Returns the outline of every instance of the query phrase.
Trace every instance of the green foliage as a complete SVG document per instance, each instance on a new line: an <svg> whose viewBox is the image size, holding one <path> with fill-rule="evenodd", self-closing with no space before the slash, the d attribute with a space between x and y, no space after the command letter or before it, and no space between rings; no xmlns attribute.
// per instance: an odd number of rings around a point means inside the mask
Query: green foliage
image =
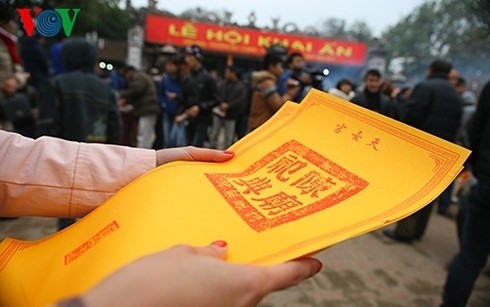
<svg viewBox="0 0 490 307"><path fill-rule="evenodd" d="M480 16L488 16L490 9L490 5L487 6L486 11L481 11L479 17L474 13L476 8L483 8L475 5L479 3L489 3L489 0L471 1L449 0L430 0L421 5L384 33L383 37L388 53L388 60L399 57L411 59L411 64L405 67L406 74L420 69L421 66L426 67L434 58L449 58L456 66L478 61L482 64L489 64L490 48L489 27L484 27Z"/></svg>
<svg viewBox="0 0 490 307"><path fill-rule="evenodd" d="M342 39L347 39L346 24L345 20L337 18L327 18L322 21L319 27L319 33L326 37L332 37Z"/></svg>
<svg viewBox="0 0 490 307"><path fill-rule="evenodd" d="M484 27L490 28L490 0L474 0L467 4L469 9L469 12L475 16L479 21L482 25Z"/></svg>
<svg viewBox="0 0 490 307"><path fill-rule="evenodd" d="M358 41L366 43L372 41L373 37L372 31L369 27L366 22L362 21L356 21L349 26L347 24L345 20L337 18L328 18L321 21L319 25L316 27L321 36L325 37Z"/></svg>
<svg viewBox="0 0 490 307"><path fill-rule="evenodd" d="M347 33L347 38L351 40L363 42L367 43L373 40L374 38L371 30L365 21L356 21L348 28Z"/></svg>

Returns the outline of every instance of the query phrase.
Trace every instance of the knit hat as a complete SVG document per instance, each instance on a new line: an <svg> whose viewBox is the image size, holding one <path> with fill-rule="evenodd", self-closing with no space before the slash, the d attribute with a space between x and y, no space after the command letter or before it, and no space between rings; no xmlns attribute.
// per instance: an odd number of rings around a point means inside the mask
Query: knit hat
<svg viewBox="0 0 490 307"><path fill-rule="evenodd" d="M200 61L204 60L203 59L202 49L198 46L196 45L188 45L190 46L186 46L185 51L186 54L189 54L194 56Z"/></svg>

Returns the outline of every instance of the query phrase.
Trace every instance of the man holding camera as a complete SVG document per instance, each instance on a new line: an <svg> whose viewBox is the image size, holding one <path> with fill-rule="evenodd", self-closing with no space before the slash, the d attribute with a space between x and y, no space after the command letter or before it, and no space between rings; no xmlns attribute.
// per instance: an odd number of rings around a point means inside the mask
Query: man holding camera
<svg viewBox="0 0 490 307"><path fill-rule="evenodd" d="M312 83L312 79L310 74L305 71L305 67L306 63L303 54L299 52L291 52L287 58L286 63L287 67L281 75L278 82L278 91L282 96L286 93L289 87L299 87L297 93L292 100L296 102L300 102L306 93L305 92L305 88Z"/></svg>

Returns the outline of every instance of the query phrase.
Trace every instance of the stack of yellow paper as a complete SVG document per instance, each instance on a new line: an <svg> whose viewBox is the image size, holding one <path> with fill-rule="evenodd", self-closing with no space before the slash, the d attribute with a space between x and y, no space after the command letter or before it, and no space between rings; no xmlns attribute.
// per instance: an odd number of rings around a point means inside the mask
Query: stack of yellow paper
<svg viewBox="0 0 490 307"><path fill-rule="evenodd" d="M68 229L37 242L22 242L7 238L0 246L0 306L39 306L63 297L84 291L118 268L142 256L178 244L206 245L218 239L227 240L229 247L229 262L268 264L279 263L311 253L394 222L415 212L438 196L461 171L463 163L469 154L468 150L322 92L313 89L300 105L289 102L268 122L232 146L236 157L225 163L176 162L157 168L128 185L93 212Z"/></svg>

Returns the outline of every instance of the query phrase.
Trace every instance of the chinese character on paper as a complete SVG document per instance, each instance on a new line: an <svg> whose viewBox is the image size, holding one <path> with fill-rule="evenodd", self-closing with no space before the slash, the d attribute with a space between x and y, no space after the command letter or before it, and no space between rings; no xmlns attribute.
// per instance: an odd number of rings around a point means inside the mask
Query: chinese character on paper
<svg viewBox="0 0 490 307"><path fill-rule="evenodd" d="M243 186L247 188L243 191L243 194L248 194L252 193L256 195L259 195L262 190L272 187L271 182L271 180L267 178L261 178L257 177L250 180L238 179L240 180L234 180L234 182L240 186Z"/></svg>
<svg viewBox="0 0 490 307"><path fill-rule="evenodd" d="M258 206L263 210L268 211L267 215L272 216L277 215L295 207L302 205L302 203L297 200L296 196L292 196L287 194L283 192L278 193L273 195L272 196L260 199L253 199L253 200L261 202Z"/></svg>
<svg viewBox="0 0 490 307"><path fill-rule="evenodd" d="M295 186L301 190L301 194L309 194L313 197L318 198L318 193L327 190L336 184L332 177L323 177L319 172L315 171L311 171L291 184L291 186Z"/></svg>
<svg viewBox="0 0 490 307"><path fill-rule="evenodd" d="M289 175L293 174L299 170L307 166L307 162L299 161L297 156L290 154L288 156L284 156L275 163L268 167L269 171L268 173L276 173L276 178L283 182L287 181L290 177L285 177L285 172Z"/></svg>

